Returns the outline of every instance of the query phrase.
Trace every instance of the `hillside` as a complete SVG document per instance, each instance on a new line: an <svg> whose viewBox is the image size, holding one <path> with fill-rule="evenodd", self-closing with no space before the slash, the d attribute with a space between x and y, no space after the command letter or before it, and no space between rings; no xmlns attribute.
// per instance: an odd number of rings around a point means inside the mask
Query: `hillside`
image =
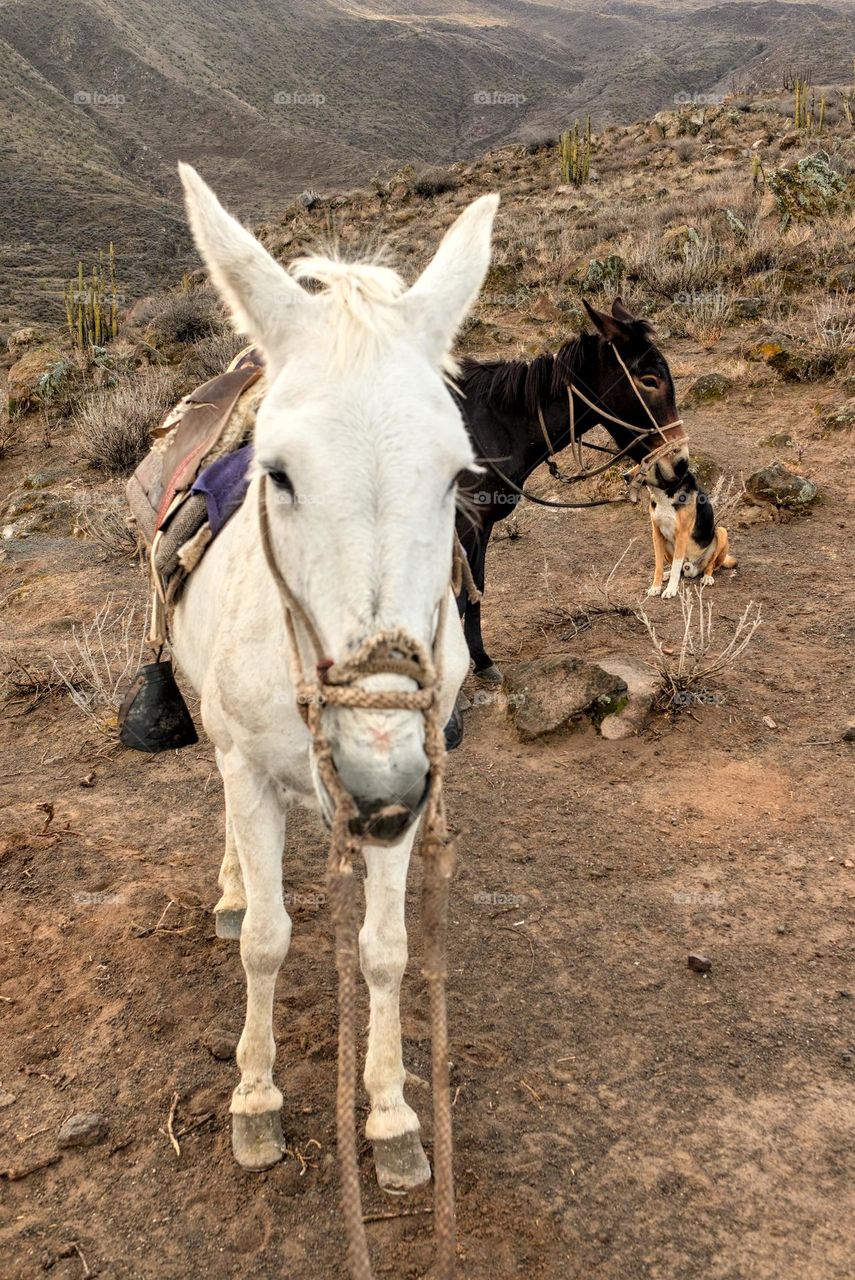
<svg viewBox="0 0 855 1280"><path fill-rule="evenodd" d="M588 112L597 126L639 118L674 103L675 95L716 94L753 82L776 88L785 66L815 67L829 81L848 76L855 39L853 13L831 5L794 3L720 4L621 3L616 0L470 0L468 4L412 3L403 14L387 0L296 0L286 10L272 0L212 6L207 0L155 0L143 7L126 0L23 0L0 6L0 102L5 195L0 206L0 325L56 317L63 279L113 239L130 298L148 292L152 276L175 280L192 258L177 199L176 158L193 161L247 219L272 215L302 188L336 189L363 184L407 161L417 166L467 159L510 139L554 132Z"/></svg>

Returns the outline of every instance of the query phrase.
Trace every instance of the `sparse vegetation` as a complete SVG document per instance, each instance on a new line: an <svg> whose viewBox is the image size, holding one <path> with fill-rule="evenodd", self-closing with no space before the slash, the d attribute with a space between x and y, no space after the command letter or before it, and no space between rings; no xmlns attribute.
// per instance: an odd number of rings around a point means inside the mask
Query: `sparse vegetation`
<svg viewBox="0 0 855 1280"><path fill-rule="evenodd" d="M431 198L441 194L455 190L459 185L459 180L455 174L449 170L438 168L430 168L423 171L414 179L412 188L415 194L423 198Z"/></svg>
<svg viewBox="0 0 855 1280"><path fill-rule="evenodd" d="M95 392L82 403L74 419L73 427L80 441L81 455L90 465L109 474L125 475L132 471L150 447L151 431L176 400L174 372L153 368L141 372L109 389Z"/></svg>
<svg viewBox="0 0 855 1280"><path fill-rule="evenodd" d="M118 710L130 681L142 663L147 641L147 615L131 602L117 609L110 595L90 622L72 630L72 644L66 644L62 661L52 660L53 673L68 691L74 704L89 719L106 732L114 729Z"/></svg>
<svg viewBox="0 0 855 1280"><path fill-rule="evenodd" d="M178 289L166 295L157 302L155 309L149 320L147 332L155 346L165 346L194 343L224 332L227 326L223 310L212 289L204 287Z"/></svg>
<svg viewBox="0 0 855 1280"><path fill-rule="evenodd" d="M666 710L685 709L706 692L711 678L736 663L754 636L762 621L760 604L750 601L737 621L728 640L721 648L715 650L713 639L713 606L711 601L705 600L703 588L695 587L681 589L679 597L682 615L682 636L676 652L663 644L651 619L643 609L637 612L648 634L654 653L652 663L660 678L659 705Z"/></svg>

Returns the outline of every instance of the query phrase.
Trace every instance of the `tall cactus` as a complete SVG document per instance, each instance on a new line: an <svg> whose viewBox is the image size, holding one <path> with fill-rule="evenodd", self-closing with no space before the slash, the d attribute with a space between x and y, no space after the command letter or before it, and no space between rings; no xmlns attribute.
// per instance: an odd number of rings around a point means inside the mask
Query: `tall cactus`
<svg viewBox="0 0 855 1280"><path fill-rule="evenodd" d="M559 141L562 177L563 183L582 186L589 176L592 141L591 119L588 115L584 131L580 132L578 121L574 122L572 131L567 130L561 133Z"/></svg>
<svg viewBox="0 0 855 1280"><path fill-rule="evenodd" d="M106 266L103 250L99 251L97 263L92 266L90 274L86 278L83 260L79 261L76 279L67 283L63 293L67 324L72 343L82 348L101 346L118 335L119 323L119 305L116 287L115 253L114 244L110 242Z"/></svg>

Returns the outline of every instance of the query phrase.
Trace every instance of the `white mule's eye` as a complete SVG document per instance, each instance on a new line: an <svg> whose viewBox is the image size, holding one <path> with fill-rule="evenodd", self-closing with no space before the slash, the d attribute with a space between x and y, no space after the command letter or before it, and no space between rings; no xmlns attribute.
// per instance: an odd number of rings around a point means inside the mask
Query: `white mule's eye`
<svg viewBox="0 0 855 1280"><path fill-rule="evenodd" d="M280 468L269 468L266 472L275 487L280 491L293 497L295 493L293 485L286 471Z"/></svg>

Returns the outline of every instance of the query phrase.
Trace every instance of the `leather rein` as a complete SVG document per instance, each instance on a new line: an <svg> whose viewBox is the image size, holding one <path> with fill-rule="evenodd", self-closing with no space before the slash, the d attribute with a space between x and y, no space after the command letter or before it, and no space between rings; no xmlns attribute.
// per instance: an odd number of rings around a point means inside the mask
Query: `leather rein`
<svg viewBox="0 0 855 1280"><path fill-rule="evenodd" d="M565 485L578 483L601 475L627 454L634 445L655 436L661 437L662 444L648 453L636 471L632 484L637 488L656 460L685 445L685 436L679 442L668 440L664 432L683 425L683 418L678 418L663 426L659 424L637 387L628 368L614 344L609 343L622 371L652 423L650 428L640 427L608 412L593 401L572 382L567 383L569 422L570 450L579 470L571 474L563 472L554 460L557 452L550 437L541 405L537 406L538 420L547 450L546 462L551 475ZM604 445L584 443L577 433L574 395L600 418L629 430L635 438L621 449L611 449ZM512 480L484 453L477 438L472 435L483 461L495 476L521 497L540 506L563 509L590 508L621 503L632 500L632 493L615 498L573 502L545 499L527 491ZM609 455L610 460L596 467L586 467L582 452L583 446Z"/></svg>

